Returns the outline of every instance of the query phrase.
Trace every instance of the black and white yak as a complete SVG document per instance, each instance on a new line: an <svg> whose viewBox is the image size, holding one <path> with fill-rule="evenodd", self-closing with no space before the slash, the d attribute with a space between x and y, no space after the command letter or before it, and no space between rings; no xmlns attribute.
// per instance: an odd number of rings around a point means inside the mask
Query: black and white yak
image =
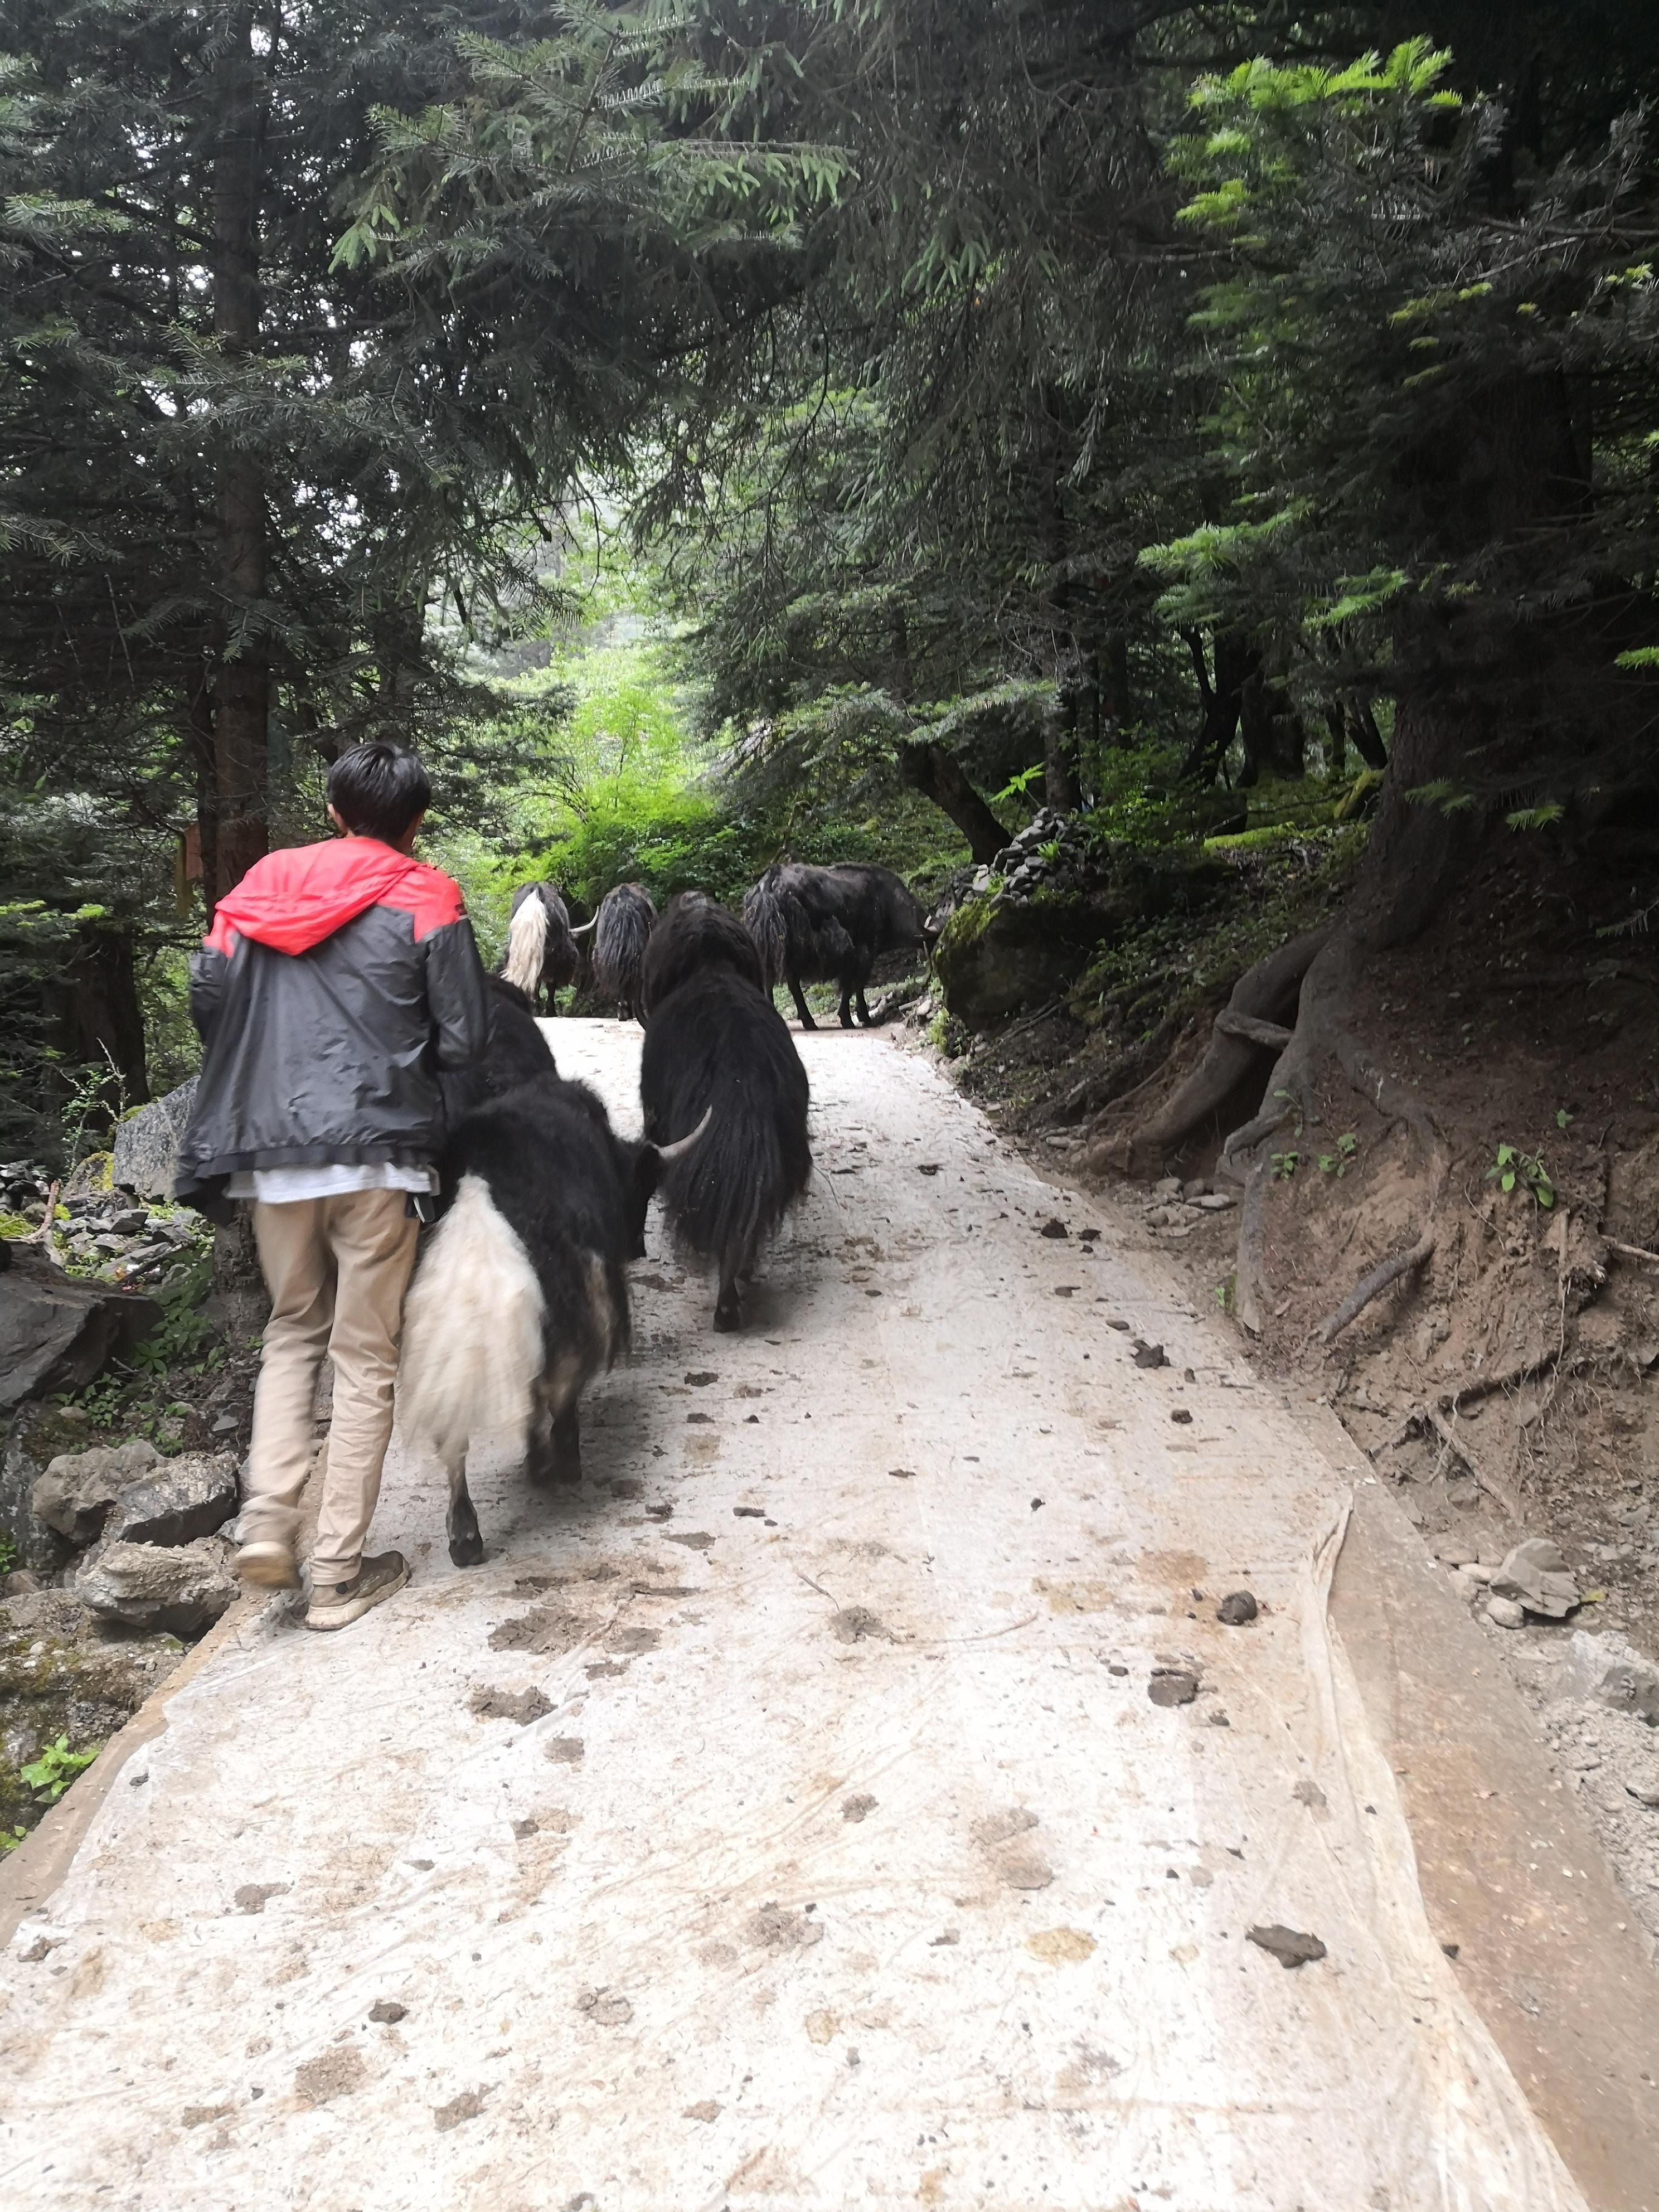
<svg viewBox="0 0 1659 2212"><path fill-rule="evenodd" d="M399 1422L409 1440L432 1448L449 1474L448 1551L457 1566L478 1564L484 1550L466 1480L466 1454L479 1437L505 1435L522 1441L524 1465L533 1485L580 1480L579 1400L582 1389L627 1348L630 1325L624 1262L643 1254L646 1209L661 1176L696 1150L706 1132L696 1127L676 1146L630 1143L616 1136L603 1103L587 1086L561 1079L526 1010L507 1005L499 985L491 1058L500 1050L529 1070L526 1078L472 1108L453 1130L441 1168L447 1209L428 1238L406 1302L397 1398ZM534 1066L529 1030L546 1066Z"/></svg>
<svg viewBox="0 0 1659 2212"><path fill-rule="evenodd" d="M744 921L700 890L677 893L653 927L642 966L641 1009L647 1027L658 1005L693 975L708 967L726 968L763 994L766 989L760 951Z"/></svg>
<svg viewBox="0 0 1659 2212"><path fill-rule="evenodd" d="M602 898L594 921L593 960L594 991L600 999L615 1002L621 1019L643 1020L642 990L644 955L656 917L654 904L642 885L632 883L616 885Z"/></svg>
<svg viewBox="0 0 1659 2212"><path fill-rule="evenodd" d="M864 991L878 959L887 951L914 949L927 941L923 911L900 876L876 865L848 863L823 867L785 861L770 867L744 899L744 917L762 955L767 985L787 981L803 1029L817 1027L801 990L804 981L834 981L841 991L839 1018L842 1028L853 1027L853 1006L865 1026L872 1021Z"/></svg>
<svg viewBox="0 0 1659 2212"><path fill-rule="evenodd" d="M740 1280L752 1274L762 1250L811 1180L807 1078L787 1029L762 983L756 950L736 918L696 893L676 897L654 928L647 961L648 1015L640 1074L646 1135L664 1147L660 1194L672 1231L682 1246L719 1268L714 1327L726 1332L741 1326ZM707 1125L702 1142L684 1153L679 1140ZM651 978L672 986L650 992Z"/></svg>
<svg viewBox="0 0 1659 2212"><path fill-rule="evenodd" d="M507 952L501 972L502 978L525 994L533 1011L544 990L550 1012L556 1011L556 992L575 981L580 963L580 953L568 905L556 885L538 881L519 887L511 902Z"/></svg>

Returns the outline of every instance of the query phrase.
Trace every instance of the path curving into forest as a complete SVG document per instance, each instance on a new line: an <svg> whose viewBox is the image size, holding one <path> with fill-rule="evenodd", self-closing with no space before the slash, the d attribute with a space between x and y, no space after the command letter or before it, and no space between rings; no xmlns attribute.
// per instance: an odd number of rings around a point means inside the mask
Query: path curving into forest
<svg viewBox="0 0 1659 2212"><path fill-rule="evenodd" d="M489 1554L476 1571L449 1565L438 1475L393 1456L375 1535L416 1561L408 1592L337 1639L299 1634L274 1607L226 1638L104 1796L55 1895L12 1938L0 2012L0 2183L9 2203L137 2212L562 2208L609 2212L876 2203L984 2208L1580 2208L1581 2198L1429 1928L1403 1812L1325 1606L1347 1499L1344 1479L1205 1322L1118 1262L1085 1200L1046 1186L927 1063L879 1034L805 1036L818 1176L732 1339L711 1332L712 1291L661 1254L635 1267L635 1355L590 1401L581 1494L549 1501L486 1459L471 1483ZM561 1068L592 1076L632 1126L639 1036L607 1023L553 1024ZM1326 1955L1289 1969L1244 1932L1273 1923L1320 1938ZM1247 1627L1218 1621L1218 1598L1247 1585L1263 1609ZM1187 1704L1154 1702L1185 1673L1199 1691Z"/></svg>

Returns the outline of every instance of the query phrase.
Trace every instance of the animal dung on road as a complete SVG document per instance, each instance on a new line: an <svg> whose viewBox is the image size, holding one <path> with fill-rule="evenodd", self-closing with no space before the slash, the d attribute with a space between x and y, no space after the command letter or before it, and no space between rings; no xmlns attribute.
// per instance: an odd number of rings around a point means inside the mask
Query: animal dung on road
<svg viewBox="0 0 1659 2212"><path fill-rule="evenodd" d="M685 1373L684 1379L685 1385L695 1388L704 1388L719 1381L718 1374L712 1370L691 1370Z"/></svg>
<svg viewBox="0 0 1659 2212"><path fill-rule="evenodd" d="M1159 1668L1155 1669L1150 1680L1148 1692L1151 1702L1159 1706L1170 1707L1189 1705L1197 1698L1200 1686L1198 1678L1191 1673L1182 1669Z"/></svg>
<svg viewBox="0 0 1659 2212"><path fill-rule="evenodd" d="M1171 1410L1170 1418L1173 1423L1183 1425L1191 1425L1194 1416L1188 1408L1178 1407Z"/></svg>
<svg viewBox="0 0 1659 2212"><path fill-rule="evenodd" d="M842 1802L842 1815L844 1821L854 1824L861 1823L876 1807L878 1802L873 1796L864 1793L854 1793Z"/></svg>
<svg viewBox="0 0 1659 2212"><path fill-rule="evenodd" d="M878 1638L893 1640L884 1622L872 1609L863 1606L855 1606L842 1609L833 1615L830 1624L832 1633L837 1641L849 1644L869 1638Z"/></svg>
<svg viewBox="0 0 1659 2212"><path fill-rule="evenodd" d="M575 2001L575 2008L598 2025L609 2027L625 2025L633 2019L632 2003L624 1996L607 1989L588 1989L580 1993Z"/></svg>
<svg viewBox="0 0 1659 2212"><path fill-rule="evenodd" d="M1064 1221L1057 1218L1052 1218L1040 1226L1037 1233L1044 1238L1057 1240L1068 1238L1070 1233L1067 1226Z"/></svg>
<svg viewBox="0 0 1659 2212"><path fill-rule="evenodd" d="M581 1763L585 1757L585 1742L583 1739L570 1737L555 1737L546 1741L544 1756L552 1763L574 1764Z"/></svg>
<svg viewBox="0 0 1659 2212"><path fill-rule="evenodd" d="M1163 1344L1150 1344L1138 1338L1133 1340L1133 1364L1139 1369L1154 1370L1168 1366L1170 1363Z"/></svg>
<svg viewBox="0 0 1659 2212"><path fill-rule="evenodd" d="M1221 1600L1216 1609L1216 1618L1224 1625L1235 1626L1246 1625L1258 1619L1259 1607L1252 1593L1248 1590L1239 1590L1229 1594Z"/></svg>
<svg viewBox="0 0 1659 2212"><path fill-rule="evenodd" d="M533 1686L517 1693L481 1687L474 1692L470 1708L475 1717L484 1719L507 1719L523 1727L545 1717L554 1710L551 1703L542 1692Z"/></svg>
<svg viewBox="0 0 1659 2212"><path fill-rule="evenodd" d="M398 2001L378 2000L370 2008L368 2017L371 2023L384 2025L392 2025L400 2021L407 2016L407 2008Z"/></svg>
<svg viewBox="0 0 1659 2212"><path fill-rule="evenodd" d="M1294 1930L1279 1923L1265 1926L1252 1926L1246 1930L1247 1940L1277 1958L1285 1969L1292 1969L1328 1956L1327 1946L1314 1934Z"/></svg>

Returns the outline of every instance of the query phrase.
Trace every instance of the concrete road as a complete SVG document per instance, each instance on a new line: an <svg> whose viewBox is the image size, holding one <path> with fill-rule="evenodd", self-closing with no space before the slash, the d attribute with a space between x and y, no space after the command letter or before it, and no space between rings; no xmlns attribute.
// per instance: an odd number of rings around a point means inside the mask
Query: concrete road
<svg viewBox="0 0 1659 2212"><path fill-rule="evenodd" d="M15 1932L0 1989L0 2199L15 2206L325 2212L696 2212L763 2205L1350 2212L1583 2203L1428 1928L1395 1777L1370 1736L1324 1600L1346 1508L1343 1482L1208 1325L1116 1262L1082 1199L1045 1187L930 1067L879 1034L805 1036L819 1173L734 1339L711 1333L712 1291L664 1250L635 1268L635 1354L589 1401L581 1495L534 1497L498 1455L473 1480L489 1557L465 1573L448 1565L436 1471L393 1455L375 1535L416 1562L407 1592L338 1638L306 1636L273 1607L228 1638L107 1790L57 1893ZM633 1127L638 1035L605 1023L550 1025L565 1072L589 1073ZM1293 1966L1246 1937L1252 1926L1318 1938L1323 1954ZM1253 1625L1222 1626L1217 1600L1247 1587L1261 1607Z"/></svg>

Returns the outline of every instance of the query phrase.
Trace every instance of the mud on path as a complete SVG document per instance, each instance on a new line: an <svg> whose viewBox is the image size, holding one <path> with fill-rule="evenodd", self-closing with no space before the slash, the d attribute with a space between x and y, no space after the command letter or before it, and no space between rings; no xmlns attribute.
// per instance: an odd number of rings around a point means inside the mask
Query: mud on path
<svg viewBox="0 0 1659 2212"><path fill-rule="evenodd" d="M1084 1200L1044 1186L934 1071L878 1036L805 1037L820 1171L736 1339L711 1333L712 1293L661 1250L635 1269L636 1353L589 1402L580 1496L537 1498L499 1459L473 1477L487 1562L451 1568L435 1472L393 1456L375 1534L416 1562L408 1591L337 1639L300 1634L275 1606L226 1643L108 1790L49 1907L19 1927L0 1980L0 2174L9 2202L78 2208L559 2208L600 2212L862 2202L972 2207L1579 2207L1583 2202L1425 1916L1396 1777L1371 1734L1324 1601L1346 1505L1346 1481L1289 1412L1174 1295L1121 1265ZM638 1036L607 1023L559 1023L561 1066L593 1077L632 1126ZM1223 1626L1218 1600L1246 1587L1261 1606L1254 1623ZM1324 1955L1293 1964L1285 1935L1317 1937Z"/></svg>

